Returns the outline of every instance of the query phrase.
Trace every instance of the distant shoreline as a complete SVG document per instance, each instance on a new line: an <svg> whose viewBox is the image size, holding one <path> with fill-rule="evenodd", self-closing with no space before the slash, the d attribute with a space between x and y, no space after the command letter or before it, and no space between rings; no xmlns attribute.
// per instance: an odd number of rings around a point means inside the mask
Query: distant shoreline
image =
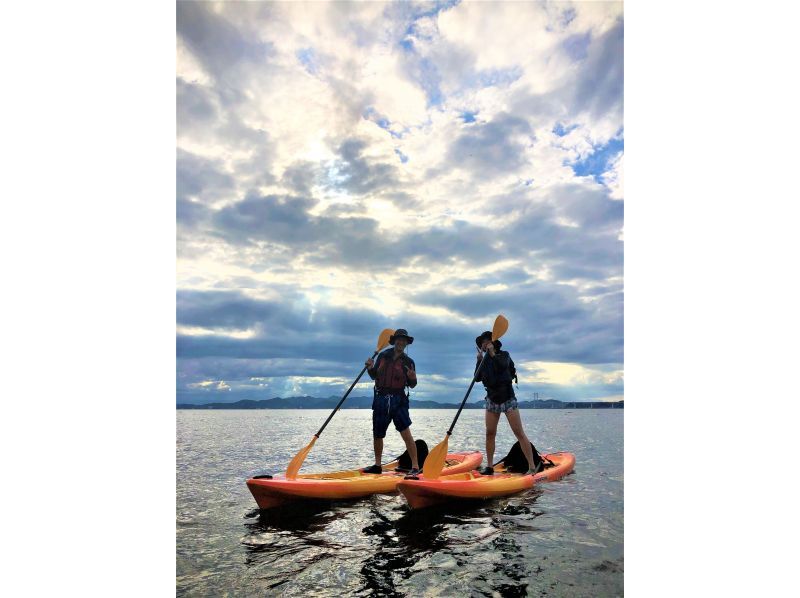
<svg viewBox="0 0 800 598"><path fill-rule="evenodd" d="M333 409L341 398L337 397L320 398L316 397L299 397L277 398L258 400L244 400L228 403L222 403L218 402L201 404L178 403L175 409L225 410L242 409ZM553 399L539 400L518 400L519 408L524 409L624 409L624 400L612 402L590 401L573 401L565 402ZM459 408L459 403L442 403L428 400L424 401L416 401L412 399L410 403L410 409L455 409ZM372 397L351 397L342 405L342 409L371 409L372 403ZM465 409L484 409L484 400L465 404Z"/></svg>

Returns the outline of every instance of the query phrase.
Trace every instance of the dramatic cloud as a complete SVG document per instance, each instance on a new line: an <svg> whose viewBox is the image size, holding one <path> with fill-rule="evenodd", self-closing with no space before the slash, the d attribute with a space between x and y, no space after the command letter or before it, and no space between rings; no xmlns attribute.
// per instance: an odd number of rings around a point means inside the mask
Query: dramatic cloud
<svg viewBox="0 0 800 598"><path fill-rule="evenodd" d="M474 358L474 338L502 312L512 324L503 342L518 364L523 399L536 393L566 400L618 398L623 394L623 27L621 3L451 2L177 3L177 306L178 402L200 402L295 395L340 395L372 351L380 329L406 327L417 340L409 349L421 375L414 397L456 401L466 385ZM357 391L369 393L368 380Z"/></svg>

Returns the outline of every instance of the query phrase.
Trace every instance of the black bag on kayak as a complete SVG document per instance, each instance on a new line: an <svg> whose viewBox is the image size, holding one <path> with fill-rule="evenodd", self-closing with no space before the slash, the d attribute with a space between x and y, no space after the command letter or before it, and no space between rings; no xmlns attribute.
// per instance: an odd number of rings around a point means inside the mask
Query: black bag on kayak
<svg viewBox="0 0 800 598"><path fill-rule="evenodd" d="M429 451L427 445L424 440L418 438L415 442L417 450L418 462L420 469L423 467ZM411 458L407 450L397 459L398 462L397 471L410 471L412 467L412 463Z"/></svg>
<svg viewBox="0 0 800 598"><path fill-rule="evenodd" d="M529 469L527 460L520 446L519 442L515 442L510 451L506 456L495 464L496 466L502 463L507 471L514 473L525 473ZM540 454L531 442L531 446L534 462L534 466L538 468L541 462L542 466L540 470L548 467L547 462Z"/></svg>

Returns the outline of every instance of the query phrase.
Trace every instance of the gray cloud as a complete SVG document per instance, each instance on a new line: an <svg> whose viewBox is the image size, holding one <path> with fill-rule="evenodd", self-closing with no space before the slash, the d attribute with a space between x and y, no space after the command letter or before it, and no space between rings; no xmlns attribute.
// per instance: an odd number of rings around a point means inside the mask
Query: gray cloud
<svg viewBox="0 0 800 598"><path fill-rule="evenodd" d="M282 185L299 195L308 196L321 173L321 169L320 165L312 162L302 160L296 161L286 168L282 176L281 181Z"/></svg>
<svg viewBox="0 0 800 598"><path fill-rule="evenodd" d="M179 201L192 198L204 201L204 203L221 199L234 199L236 185L234 177L226 171L221 161L201 157L179 148L177 152L177 169L176 176L177 196Z"/></svg>
<svg viewBox="0 0 800 598"><path fill-rule="evenodd" d="M310 306L299 294L287 291L284 299L255 300L236 292L178 292L178 324L219 330L251 328L257 331L255 337L243 339L217 336L178 336L177 347L179 370L187 381L224 379L229 382L250 377L323 376L349 376L371 351L370 344L383 327L406 327L416 339L409 351L421 373L441 375L454 390L469 373L474 357L474 337L490 325L497 312L503 312L512 323L503 343L518 362L531 360L601 364L622 363L622 292L613 290L590 304L581 302L576 289L553 283L515 281L524 271L510 268L504 275L495 274L479 281L469 294L429 291L409 295L413 303L444 306L460 314L485 320L485 326L472 327L440 317L435 318L405 313L390 321L377 311L351 310L325 305ZM498 282L513 284L512 289L500 292L488 292L475 289Z"/></svg>
<svg viewBox="0 0 800 598"><path fill-rule="evenodd" d="M219 107L215 97L208 89L201 85L185 81L178 76L176 83L177 125L178 132L215 125L219 117Z"/></svg>
<svg viewBox="0 0 800 598"><path fill-rule="evenodd" d="M238 29L223 17L212 10L210 4L202 2L177 2L177 34L218 84L232 85L226 93L234 93L239 86L238 79L244 76L248 66L266 67L268 58L275 53L271 43L265 42Z"/></svg>
<svg viewBox="0 0 800 598"><path fill-rule="evenodd" d="M294 196L279 196L273 195L261 197L250 193L245 199L222 209L215 213L213 218L217 233L232 244L242 244L261 240L286 244L307 244L312 242L313 229L313 220L306 212L316 203L307 198Z"/></svg>
<svg viewBox="0 0 800 598"><path fill-rule="evenodd" d="M299 196L260 196L251 193L244 200L225 207L213 215L214 233L235 245L264 243L277 243L292 247L311 263L344 265L359 269L382 268L401 259L423 257L433 263L450 263L459 259L466 259L474 263L489 263L498 258L486 250L485 246L493 237L493 232L486 228L458 221L449 227L435 227L401 236L387 236L379 230L377 221L364 217L340 218L328 215L315 216L307 212L316 204L313 200Z"/></svg>
<svg viewBox="0 0 800 598"><path fill-rule="evenodd" d="M577 53L582 57L574 74L563 86L547 93L540 93L523 88L517 89L510 94L507 103L509 112L513 115L543 124L550 123L550 127L563 120L567 123L584 120L588 117L592 120L610 119L622 127L623 117L623 104L624 64L623 60L624 30L622 19L604 34L596 38L589 38L584 35L566 40L568 53Z"/></svg>
<svg viewBox="0 0 800 598"><path fill-rule="evenodd" d="M467 293L455 293L448 291L427 291L413 295L413 301L421 304L446 307L456 313L472 318L482 318L491 323L496 313L504 313L513 324L508 340L523 359L545 361L575 361L579 363L609 363L622 361L623 335L622 325L623 297L621 292L610 294L588 304L580 300L581 295L575 288L551 282L530 281L517 270L511 270L507 276L493 275L481 280ZM486 291L481 288L498 282L510 286L502 291ZM514 322L525 324L520 328L513 326Z"/></svg>
<svg viewBox="0 0 800 598"><path fill-rule="evenodd" d="M526 145L518 140L519 136L528 136L531 142L532 129L526 120L509 114L499 114L491 121L484 123L476 123L464 126L464 132L449 149L448 160L451 164L476 170L482 174L495 174L515 171L524 164L523 152Z"/></svg>
<svg viewBox="0 0 800 598"><path fill-rule="evenodd" d="M578 112L586 111L594 118L614 116L622 121L624 65L623 57L624 45L624 27L621 18L614 27L590 44L587 50L588 55L576 80L573 98L573 109Z"/></svg>
<svg viewBox="0 0 800 598"><path fill-rule="evenodd" d="M391 187L397 184L396 177L396 168L392 165L387 163L371 162L361 154L367 145L363 140L350 138L342 142L337 151L341 159L337 161L336 165L338 172L337 180L332 182L329 186L356 194L365 194L380 189Z"/></svg>
<svg viewBox="0 0 800 598"><path fill-rule="evenodd" d="M357 270L383 269L399 260L422 260L431 267L459 263L477 266L508 259L516 259L548 266L567 278L600 279L621 273L623 244L617 239L622 227L623 208L621 202L610 200L601 187L591 189L578 185L562 185L539 192L500 196L487 203L489 214L507 219L508 223L496 229L456 220L448 226L434 226L396 235L383 233L375 220L365 217L337 217L359 208L357 202L351 207L337 206L315 216L308 212L317 204L309 197L248 194L244 199L211 214L209 232L236 246L282 246L291 249L291 254L309 264L345 266ZM568 226L558 223L561 217L578 226Z"/></svg>
<svg viewBox="0 0 800 598"><path fill-rule="evenodd" d="M271 172L271 164L274 157L274 148L267 131L247 126L232 108L227 105L220 90L186 82L178 77L177 82L177 113L178 139L193 139L205 143L214 142L230 150L249 153L249 157L232 162L232 175L239 186L255 187L272 183L275 179ZM179 150L178 160L179 176L181 167L190 169L193 161L196 168L181 182L185 186L191 183L188 177L205 176L206 169L210 171L209 177L224 170L219 160L208 160L202 164L196 164L204 158Z"/></svg>
<svg viewBox="0 0 800 598"><path fill-rule="evenodd" d="M176 203L176 215L180 237L181 232L186 230L191 231L197 227L207 217L208 211L206 207L199 203L195 202L179 197Z"/></svg>

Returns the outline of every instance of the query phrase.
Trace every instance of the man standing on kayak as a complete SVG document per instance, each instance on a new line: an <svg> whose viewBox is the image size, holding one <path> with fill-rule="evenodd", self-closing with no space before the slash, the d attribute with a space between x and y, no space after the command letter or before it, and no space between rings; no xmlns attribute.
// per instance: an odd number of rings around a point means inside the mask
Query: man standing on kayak
<svg viewBox="0 0 800 598"><path fill-rule="evenodd" d="M364 469L364 473L381 473L382 469L380 464L383 450L383 442L389 425L392 421L404 441L412 463L411 475L419 474L419 467L416 444L410 430L409 402L404 387L414 388L417 384L417 380L414 361L404 352L407 345L412 344L414 339L410 337L405 329L397 329L389 340L391 347L379 354L376 361L370 358L366 362L368 375L375 381L374 396L372 411L375 464Z"/></svg>
<svg viewBox="0 0 800 598"><path fill-rule="evenodd" d="M524 431L512 383L514 363L508 352L500 350L502 343L498 340L492 341L492 332L486 331L475 339L478 350L475 380L482 381L487 392L485 409L487 466L480 469L479 473L490 476L494 473L492 465L494 456L497 427L501 413L505 413L511 428L528 462L528 475L539 471L535 466L531 443ZM478 371L483 352L487 353L482 366Z"/></svg>

